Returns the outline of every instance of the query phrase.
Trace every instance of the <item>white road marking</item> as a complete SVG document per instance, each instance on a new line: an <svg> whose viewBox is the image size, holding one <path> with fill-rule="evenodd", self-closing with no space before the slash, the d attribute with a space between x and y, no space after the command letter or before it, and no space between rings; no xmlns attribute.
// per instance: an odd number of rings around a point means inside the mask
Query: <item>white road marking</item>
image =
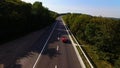
<svg viewBox="0 0 120 68"><path fill-rule="evenodd" d="M33 64L33 68L35 68L35 67L38 62L38 60L39 60L42 53L48 42L48 41L53 33L54 30L56 25L58 24L56 22L55 24L52 31L51 32L47 40L44 45L44 46L39 55L34 65Z"/></svg>
<svg viewBox="0 0 120 68"><path fill-rule="evenodd" d="M72 38L68 30L70 30L66 28L68 28L65 23L63 19L62 18L62 22L66 30L69 37L71 41L72 45L73 46L77 56L81 66L83 67L81 68L86 68L86 67L83 61L76 48L74 45L73 39Z"/></svg>
<svg viewBox="0 0 120 68"><path fill-rule="evenodd" d="M59 40L61 38L58 37L57 39Z"/></svg>
<svg viewBox="0 0 120 68"><path fill-rule="evenodd" d="M55 68L57 68L57 65L55 65Z"/></svg>
<svg viewBox="0 0 120 68"><path fill-rule="evenodd" d="M58 44L56 49L58 52L59 48L59 47Z"/></svg>

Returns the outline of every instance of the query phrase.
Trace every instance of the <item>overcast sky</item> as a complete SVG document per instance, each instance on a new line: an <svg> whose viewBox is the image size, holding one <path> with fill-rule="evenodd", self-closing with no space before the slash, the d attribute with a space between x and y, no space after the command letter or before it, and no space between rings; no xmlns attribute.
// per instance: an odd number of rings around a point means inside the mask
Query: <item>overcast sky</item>
<svg viewBox="0 0 120 68"><path fill-rule="evenodd" d="M59 13L64 13L68 12L75 13L83 13L92 15L97 16L111 17L115 17L120 18L120 0L21 0L23 1L33 3L36 1L42 2L45 7L49 8L49 9Z"/></svg>

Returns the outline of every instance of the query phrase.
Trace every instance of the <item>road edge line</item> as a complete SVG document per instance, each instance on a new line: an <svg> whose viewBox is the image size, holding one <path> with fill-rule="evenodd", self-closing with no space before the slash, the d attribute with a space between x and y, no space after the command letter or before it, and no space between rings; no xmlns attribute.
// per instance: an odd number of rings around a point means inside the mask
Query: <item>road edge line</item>
<svg viewBox="0 0 120 68"><path fill-rule="evenodd" d="M64 22L62 18L61 18L64 26L67 32L70 39L72 43L72 45L75 51L79 61L82 67L82 68L86 68L86 67L80 55L79 54L79 53L74 45L74 43L71 36L70 35L70 34L67 29L67 27L66 27Z"/></svg>
<svg viewBox="0 0 120 68"><path fill-rule="evenodd" d="M47 39L47 40L44 45L40 53L39 52L39 57L38 55L37 59L34 64L32 68L36 68L35 67L38 62L38 60L39 60L42 53L47 44L48 41L52 35L55 28L57 24L57 22L56 22L48 38Z"/></svg>
<svg viewBox="0 0 120 68"><path fill-rule="evenodd" d="M84 52L81 46L73 35L71 31L70 31L73 37L79 46L80 50L81 48L82 53L91 67L91 68L95 68L94 67ZM65 25L64 19L63 21L63 17L62 19L62 20ZM69 28L68 27L68 29L69 29Z"/></svg>

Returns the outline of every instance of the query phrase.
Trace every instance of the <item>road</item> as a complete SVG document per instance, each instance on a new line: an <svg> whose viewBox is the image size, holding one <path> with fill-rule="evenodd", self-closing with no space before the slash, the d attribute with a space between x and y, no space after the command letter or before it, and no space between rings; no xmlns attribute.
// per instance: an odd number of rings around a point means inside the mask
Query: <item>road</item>
<svg viewBox="0 0 120 68"><path fill-rule="evenodd" d="M4 44L0 44L0 67L5 68L82 68L79 62L73 47L70 41L68 43L64 43L60 40L58 38L62 37L60 36L65 36L69 39L67 32L60 18L60 17L56 20L59 20L52 25L45 28L44 29L33 32L25 36L12 41L10 41ZM54 27L54 31L53 29Z"/></svg>
<svg viewBox="0 0 120 68"><path fill-rule="evenodd" d="M57 19L56 25L52 28L55 28L53 29L53 33L51 33L51 35L48 39L48 40L44 46L45 46L43 49L43 50L40 54L36 62L37 63L35 63L33 68L81 68L80 64L78 60L77 56L71 43L66 30L64 26L60 17ZM66 36L69 40L69 42L65 43L64 43L59 39L63 36ZM48 35L50 35L49 33Z"/></svg>

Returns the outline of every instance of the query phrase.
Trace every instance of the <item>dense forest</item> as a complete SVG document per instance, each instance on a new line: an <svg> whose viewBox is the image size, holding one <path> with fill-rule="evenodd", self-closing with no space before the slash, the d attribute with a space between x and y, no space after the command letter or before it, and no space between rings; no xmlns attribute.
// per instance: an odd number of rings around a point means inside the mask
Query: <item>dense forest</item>
<svg viewBox="0 0 120 68"><path fill-rule="evenodd" d="M18 36L20 36L33 31L36 30L40 29L44 27L53 23L54 22L57 15L57 13L52 11L48 10L48 8L44 7L41 2L35 2L32 4L24 2L20 0L0 0L0 41L3 42L4 40L8 40Z"/></svg>
<svg viewBox="0 0 120 68"><path fill-rule="evenodd" d="M78 39L79 40L81 40L88 44L97 48L97 53L99 56L98 60L103 60L108 62L112 64L114 67L115 68L119 68L120 66L120 19L110 18L98 16L97 18L97 16L93 16L84 14L73 14L69 13L65 15L64 14L63 18L65 22L72 32Z"/></svg>

